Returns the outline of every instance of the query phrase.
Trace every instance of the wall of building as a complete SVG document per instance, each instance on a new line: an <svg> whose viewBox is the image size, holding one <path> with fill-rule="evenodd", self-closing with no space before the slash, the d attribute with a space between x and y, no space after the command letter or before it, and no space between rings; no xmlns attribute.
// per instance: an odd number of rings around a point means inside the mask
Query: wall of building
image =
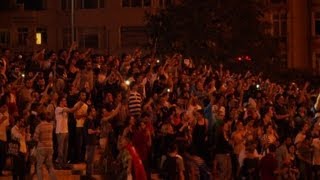
<svg viewBox="0 0 320 180"><path fill-rule="evenodd" d="M288 4L289 8L288 9L288 25L289 29L288 34L288 67L290 68L304 70L309 70L311 63L311 57L309 53L310 45L309 41L310 31L309 9L307 1L289 1Z"/></svg>
<svg viewBox="0 0 320 180"><path fill-rule="evenodd" d="M97 42L99 50L104 51L117 52L121 49L130 49L135 46L134 42L143 44L148 41L143 35L143 29L145 13L150 12L155 13L160 7L161 2L166 0L152 0L150 7L135 8L131 7L123 7L120 0L102 0L105 7L96 9L81 9L79 3L82 0L74 0L77 2L75 6L75 27L76 39L81 47L85 48ZM284 0L278 1L266 0L266 4L270 5L265 17L270 21L273 26L271 32L283 42L283 49L281 53L284 57L284 61L290 69L308 70L312 69L316 74L320 74L320 33L315 32L316 26L316 19L318 18L320 24L320 3L316 0ZM62 10L61 0L42 0L46 2L46 9L37 11L24 10L23 5L15 6L15 8L8 11L0 11L0 46L6 46L18 48L23 51L34 51L43 48L57 50L62 47L67 48L71 44L70 21L71 18L70 7L66 10ZM36 29L40 27L46 29L47 37L47 44L35 45L35 37ZM27 44L23 45L18 43L19 35L18 28L27 27L29 31ZM285 13L286 27L283 27L281 15ZM9 4L15 4L16 0L6 0L12 2ZM96 42L87 42L91 40L96 38ZM274 19L276 14L278 14L279 19ZM7 34L9 34L8 38L2 38ZM6 39L8 39L9 45L6 44Z"/></svg>
<svg viewBox="0 0 320 180"><path fill-rule="evenodd" d="M62 47L68 47L70 44L71 35L66 32L70 33L71 21L71 10L62 10L60 0L55 1L47 0L46 10L32 11L23 10L23 7L8 11L0 11L0 30L7 30L10 34L10 47L17 47L25 51L37 50L46 47L49 49L57 50ZM155 12L159 4L157 1L153 0L150 7L122 7L121 0L109 0L104 2L104 7L96 9L81 9L79 4L76 4L74 16L75 18L76 40L81 41L83 46L86 42L79 40L84 36L97 33L98 47L101 51L116 51L121 48L127 48L121 44L121 28L129 34L125 37L132 38L138 33L142 39L141 30L144 25L145 12ZM35 44L35 35L37 27L42 27L47 29L48 44L38 45ZM18 33L17 29L21 27L28 27L30 39L26 45L19 45L18 40ZM130 43L126 43L126 47L130 45ZM132 32L130 36L130 30L134 31ZM143 39L145 42L146 37ZM122 39L123 43L125 40Z"/></svg>

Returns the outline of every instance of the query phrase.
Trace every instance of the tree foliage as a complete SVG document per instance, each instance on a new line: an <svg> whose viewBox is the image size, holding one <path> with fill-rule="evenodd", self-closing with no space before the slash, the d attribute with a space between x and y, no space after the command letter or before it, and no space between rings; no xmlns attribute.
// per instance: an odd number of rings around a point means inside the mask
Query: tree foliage
<svg viewBox="0 0 320 180"><path fill-rule="evenodd" d="M273 55L275 46L271 37L265 33L269 25L262 20L264 8L262 4L257 0L185 0L180 3L161 10L155 14L147 14L146 18L146 22L150 38L152 39L152 45L156 48L158 53L180 52L194 58L204 58L217 59L233 57L237 55L248 54L254 57Z"/></svg>

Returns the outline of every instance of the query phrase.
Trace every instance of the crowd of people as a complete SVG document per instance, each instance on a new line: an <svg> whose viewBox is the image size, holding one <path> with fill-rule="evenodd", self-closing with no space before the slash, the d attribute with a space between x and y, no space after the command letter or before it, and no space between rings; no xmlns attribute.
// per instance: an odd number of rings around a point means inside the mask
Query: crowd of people
<svg viewBox="0 0 320 180"><path fill-rule="evenodd" d="M77 44L73 43L69 50L62 49L58 52L42 50L30 55L24 54L17 55L9 49L3 49L0 62L0 175L8 166L7 159L12 159L12 174L14 179L24 179L34 165L38 179L43 179L42 165L46 165L51 179L56 179L54 169L69 169L71 164L86 162L86 177L91 180L96 169L103 167L103 176L121 179L150 180L152 172L157 172L161 178L166 180L249 179L271 180L276 179L320 179L320 104L319 89L309 83L299 84L292 82L281 84L273 82L259 74L253 74L249 71L241 74L232 73L221 64L216 70L209 64L198 64L191 59L176 53L159 59L150 54L144 54L141 49L137 49L131 54L124 54L120 56L94 53L92 49L82 52L77 49ZM94 159L97 150L103 153L97 165Z"/></svg>

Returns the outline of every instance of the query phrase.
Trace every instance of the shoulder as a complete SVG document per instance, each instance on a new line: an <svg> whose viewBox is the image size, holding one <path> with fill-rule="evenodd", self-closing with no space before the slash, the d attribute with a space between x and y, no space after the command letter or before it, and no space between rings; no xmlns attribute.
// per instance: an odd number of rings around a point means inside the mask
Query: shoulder
<svg viewBox="0 0 320 180"><path fill-rule="evenodd" d="M56 107L55 110L55 112L59 112L63 110L63 108L61 107Z"/></svg>

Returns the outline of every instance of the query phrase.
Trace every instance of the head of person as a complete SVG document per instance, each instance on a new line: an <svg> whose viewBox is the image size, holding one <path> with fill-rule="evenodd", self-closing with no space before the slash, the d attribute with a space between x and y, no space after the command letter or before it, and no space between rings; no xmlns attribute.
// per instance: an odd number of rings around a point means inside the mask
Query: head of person
<svg viewBox="0 0 320 180"><path fill-rule="evenodd" d="M24 117L20 116L16 116L18 117L15 117L15 125L20 128L26 127L25 126L25 121Z"/></svg>
<svg viewBox="0 0 320 180"><path fill-rule="evenodd" d="M3 97L1 98L0 99L0 113L2 113L8 110L8 107L6 103L6 99Z"/></svg>
<svg viewBox="0 0 320 180"><path fill-rule="evenodd" d="M39 116L40 121L48 121L48 117L47 114L48 116L47 112L43 111L41 113L40 111L38 118Z"/></svg>
<svg viewBox="0 0 320 180"><path fill-rule="evenodd" d="M91 106L93 107L89 107L88 109L88 113L90 117L95 118L97 114L95 107Z"/></svg>
<svg viewBox="0 0 320 180"><path fill-rule="evenodd" d="M141 120L141 121L138 122L138 128L142 130L145 130L146 128L146 121Z"/></svg>
<svg viewBox="0 0 320 180"><path fill-rule="evenodd" d="M132 91L137 91L138 89L138 85L134 80L132 83L131 81L130 88Z"/></svg>
<svg viewBox="0 0 320 180"><path fill-rule="evenodd" d="M136 125L136 118L133 116L128 116L127 119L127 126L132 126Z"/></svg>
<svg viewBox="0 0 320 180"><path fill-rule="evenodd" d="M284 96L281 94L277 94L275 98L276 103L280 105L283 105L285 102Z"/></svg>
<svg viewBox="0 0 320 180"><path fill-rule="evenodd" d="M59 97L57 102L60 107L66 107L67 105L67 101L65 97L64 96L60 96L62 97Z"/></svg>
<svg viewBox="0 0 320 180"><path fill-rule="evenodd" d="M120 136L118 140L118 146L117 144L118 150L122 151L120 150L123 150L130 142L130 141L127 137L123 136Z"/></svg>
<svg viewBox="0 0 320 180"><path fill-rule="evenodd" d="M270 154L271 153L275 153L276 152L276 148L277 149L275 144L270 144L268 148Z"/></svg>
<svg viewBox="0 0 320 180"><path fill-rule="evenodd" d="M79 100L85 102L87 98L87 95L85 91L81 91L79 95Z"/></svg>
<svg viewBox="0 0 320 180"><path fill-rule="evenodd" d="M168 153L177 153L178 151L178 147L176 143L173 143L169 145L168 149Z"/></svg>

